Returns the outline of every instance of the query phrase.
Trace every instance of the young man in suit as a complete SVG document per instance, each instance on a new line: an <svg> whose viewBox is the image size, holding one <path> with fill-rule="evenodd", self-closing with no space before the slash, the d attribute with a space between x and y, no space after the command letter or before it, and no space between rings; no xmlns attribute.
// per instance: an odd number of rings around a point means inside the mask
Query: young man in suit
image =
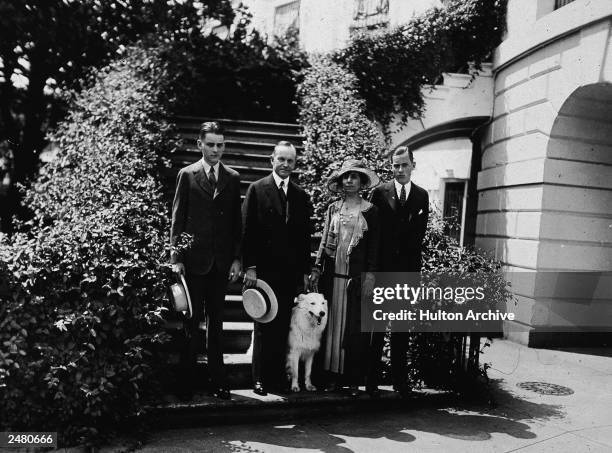
<svg viewBox="0 0 612 453"><path fill-rule="evenodd" d="M291 311L295 297L307 286L310 267L311 236L312 232L311 219L312 207L308 196L304 190L289 179L296 165L296 151L293 145L285 140L275 146L271 159L273 170L271 174L251 184L247 192L243 208L243 265L246 270L245 284L248 288L254 286L258 278L268 283L276 295L279 307L276 318L268 324L255 323L252 368L255 394L265 395L268 388L285 391L287 383L285 368L285 358Z"/></svg>
<svg viewBox="0 0 612 453"><path fill-rule="evenodd" d="M193 307L193 317L186 321L187 347L182 356L181 361L186 381L183 391L189 399L193 391L200 322L206 319L206 342L208 358L208 368L211 381L210 395L229 400L230 394L226 384L222 347L223 309L228 281L236 281L241 271L240 258L240 247L242 230L241 217L240 178L237 172L220 163L224 150L224 135L220 125L215 122L206 122L202 124L197 145L202 154L202 160L179 170L172 212L171 241L174 246L182 232L193 236L192 246L182 254L172 251L171 258L175 272L185 275Z"/></svg>
<svg viewBox="0 0 612 453"><path fill-rule="evenodd" d="M420 272L422 264L422 247L429 215L429 200L427 191L411 182L411 174L415 166L412 151L405 146L401 146L394 151L391 157L392 168L394 179L374 189L370 201L378 207L380 219L379 272ZM403 396L408 396L411 390L407 384L407 375L406 356L409 339L409 332L391 332L391 360L394 388ZM377 333L373 340L380 359L384 340L384 333ZM378 394L376 382L373 382L368 390L373 394Z"/></svg>

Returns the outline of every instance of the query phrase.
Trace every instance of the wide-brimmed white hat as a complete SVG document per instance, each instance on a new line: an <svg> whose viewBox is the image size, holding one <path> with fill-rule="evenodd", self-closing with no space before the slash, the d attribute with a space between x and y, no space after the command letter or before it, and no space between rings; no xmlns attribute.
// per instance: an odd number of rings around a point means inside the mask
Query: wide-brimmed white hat
<svg viewBox="0 0 612 453"><path fill-rule="evenodd" d="M278 312L278 301L271 287L264 281L257 278L255 287L246 289L242 295L244 308L248 315L255 321L261 323L267 323L273 320L276 316Z"/></svg>
<svg viewBox="0 0 612 453"><path fill-rule="evenodd" d="M363 190L371 188L376 186L380 183L380 179L376 173L367 167L367 163L363 160L353 159L347 159L342 165L340 169L333 172L328 181L328 189L333 192L337 193L342 192L341 179L344 174L351 172L355 172L366 177L367 181L361 188Z"/></svg>
<svg viewBox="0 0 612 453"><path fill-rule="evenodd" d="M184 277L181 273L180 277L180 281L171 285L170 288L170 297L174 307L177 312L181 312L185 314L188 318L191 318L193 314L193 310L191 301L187 285Z"/></svg>

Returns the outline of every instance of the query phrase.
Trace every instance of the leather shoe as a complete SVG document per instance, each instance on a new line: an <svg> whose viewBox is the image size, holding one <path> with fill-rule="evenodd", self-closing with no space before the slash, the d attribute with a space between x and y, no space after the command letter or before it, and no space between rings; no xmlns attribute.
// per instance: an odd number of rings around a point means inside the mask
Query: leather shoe
<svg viewBox="0 0 612 453"><path fill-rule="evenodd" d="M265 396L267 395L267 391L264 388L262 383L258 381L254 383L253 389L254 393L261 396Z"/></svg>
<svg viewBox="0 0 612 453"><path fill-rule="evenodd" d="M350 385L347 390L349 395L352 397L356 397L359 396L359 390L358 386L354 385Z"/></svg>
<svg viewBox="0 0 612 453"><path fill-rule="evenodd" d="M407 386L402 386L400 387L395 389L399 394L402 399L408 399L413 396L413 392L411 388Z"/></svg>
<svg viewBox="0 0 612 453"><path fill-rule="evenodd" d="M225 388L220 387L213 390L209 393L209 395L219 399L230 400L231 398L229 390Z"/></svg>
<svg viewBox="0 0 612 453"><path fill-rule="evenodd" d="M381 394L381 393L378 387L376 386L372 387L370 387L366 388L366 391L372 399L380 398Z"/></svg>
<svg viewBox="0 0 612 453"><path fill-rule="evenodd" d="M333 392L337 392L339 389L339 387L336 382L330 382L326 384L324 388L324 392L329 393Z"/></svg>

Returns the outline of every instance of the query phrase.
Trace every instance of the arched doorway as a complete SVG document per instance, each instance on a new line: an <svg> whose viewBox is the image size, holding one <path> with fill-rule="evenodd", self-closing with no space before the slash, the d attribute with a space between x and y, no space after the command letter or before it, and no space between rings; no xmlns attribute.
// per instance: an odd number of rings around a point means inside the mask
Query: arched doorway
<svg viewBox="0 0 612 453"><path fill-rule="evenodd" d="M596 83L576 89L563 104L554 120L547 145L545 165L537 265L539 275L535 289L536 303L540 308L541 331L547 331L551 342L557 343L560 336L573 337L572 344L580 343L590 336L612 337L612 293L596 289L603 284L583 272L612 272L612 83ZM551 272L565 272L551 277Z"/></svg>

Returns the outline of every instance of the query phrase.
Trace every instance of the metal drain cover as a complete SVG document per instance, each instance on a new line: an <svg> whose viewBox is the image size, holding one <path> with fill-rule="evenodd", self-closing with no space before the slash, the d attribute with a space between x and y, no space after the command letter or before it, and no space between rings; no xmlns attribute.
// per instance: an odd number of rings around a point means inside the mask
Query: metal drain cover
<svg viewBox="0 0 612 453"><path fill-rule="evenodd" d="M543 382L538 382L530 381L528 382L522 382L517 384L517 387L537 393L545 395L564 396L570 395L575 392L570 388L554 384Z"/></svg>

